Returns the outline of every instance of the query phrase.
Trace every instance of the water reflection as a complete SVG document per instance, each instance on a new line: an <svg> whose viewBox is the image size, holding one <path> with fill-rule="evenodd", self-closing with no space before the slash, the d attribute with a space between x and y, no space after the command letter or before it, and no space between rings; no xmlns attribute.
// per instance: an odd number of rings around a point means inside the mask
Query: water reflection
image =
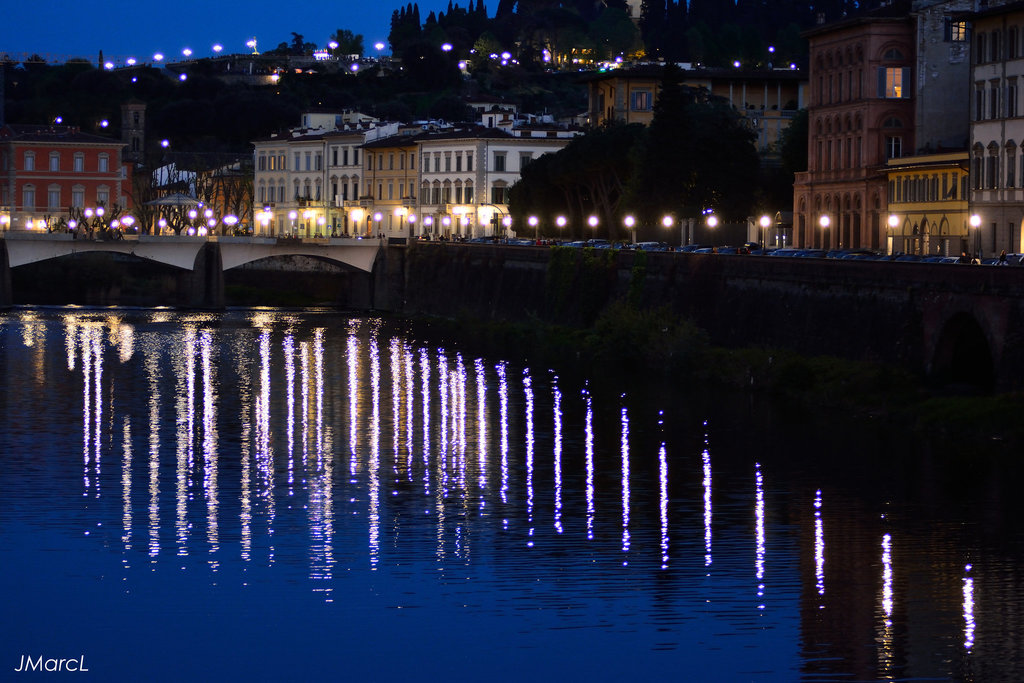
<svg viewBox="0 0 1024 683"><path fill-rule="evenodd" d="M841 629L827 621L834 614L850 617L874 649L862 678L907 676L915 621L942 624L960 652L991 649L989 610L983 608L977 565L913 559L910 538L849 518L839 497L808 475L787 484L781 463L758 450L727 458L708 422L656 410L627 395L596 392L585 379L481 358L411 339L375 321L354 319L342 325L264 312L247 312L237 319L160 312L117 315L76 312L59 318L21 315L12 336L28 358L54 356L42 364L36 386L66 386L62 407L72 410L72 456L73 494L88 528L109 524L125 582L135 581L140 570L188 569L213 586L230 576L248 587L251 577L286 576L319 603L343 602L340 589L361 568L384 581L398 571L428 577L436 569L441 600L455 590L452 569L505 586L521 580L555 596L576 580L587 584L586 593L574 592L572 609L585 610L598 595L611 603L636 591L655 604L620 609L663 614L674 629L687 619L728 623L732 634L754 630L753 622L784 630L804 604L819 617L802 616L808 639L831 643ZM905 590L895 580L895 537L900 540L900 575L946 570L946 585L960 581L941 601L956 623L911 612ZM678 633L661 646L675 650L686 638ZM841 658L830 644L814 656Z"/></svg>

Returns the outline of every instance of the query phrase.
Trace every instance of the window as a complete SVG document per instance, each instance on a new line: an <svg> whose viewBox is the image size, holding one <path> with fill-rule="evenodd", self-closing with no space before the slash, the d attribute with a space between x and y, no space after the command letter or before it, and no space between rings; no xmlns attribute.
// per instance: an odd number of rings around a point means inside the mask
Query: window
<svg viewBox="0 0 1024 683"><path fill-rule="evenodd" d="M394 158L394 153L389 153L388 158L388 169L393 171L395 167L394 164L395 159Z"/></svg>
<svg viewBox="0 0 1024 683"><path fill-rule="evenodd" d="M1016 159L1015 148L1009 145L1006 150L1006 188L1014 188L1016 181L1015 173L1016 169Z"/></svg>
<svg viewBox="0 0 1024 683"><path fill-rule="evenodd" d="M331 166L338 166L338 147L332 147L331 154Z"/></svg>
<svg viewBox="0 0 1024 683"><path fill-rule="evenodd" d="M1016 117L1017 115L1016 107L1017 97L1017 84L1009 84L1006 89L1006 97L1005 106L1006 110L1005 114L1007 118Z"/></svg>
<svg viewBox="0 0 1024 683"><path fill-rule="evenodd" d="M984 93L983 86L979 84L975 86L974 121L982 121L984 117Z"/></svg>
<svg viewBox="0 0 1024 683"><path fill-rule="evenodd" d="M109 156L106 154L100 154L98 158L98 171L104 173L109 171Z"/></svg>
<svg viewBox="0 0 1024 683"><path fill-rule="evenodd" d="M441 168L440 163L441 165L441 160L440 153L434 153L434 172L440 172Z"/></svg>
<svg viewBox="0 0 1024 683"><path fill-rule="evenodd" d="M59 152L51 152L49 155L49 171L56 172L60 170L60 157Z"/></svg>
<svg viewBox="0 0 1024 683"><path fill-rule="evenodd" d="M35 171L35 152L25 152L24 157L24 171Z"/></svg>
<svg viewBox="0 0 1024 683"><path fill-rule="evenodd" d="M520 165L520 172L531 162L532 158L532 153L526 152L528 153L520 153L520 159L519 157Z"/></svg>
<svg viewBox="0 0 1024 683"><path fill-rule="evenodd" d="M491 204L507 204L507 187L503 186L493 186L491 189Z"/></svg>
<svg viewBox="0 0 1024 683"><path fill-rule="evenodd" d="M652 108L652 93L648 90L639 90L631 92L631 109L634 111L650 111Z"/></svg>
<svg viewBox="0 0 1024 683"><path fill-rule="evenodd" d="M506 155L502 152L496 152L494 155L494 172L505 172L505 161Z"/></svg>
<svg viewBox="0 0 1024 683"><path fill-rule="evenodd" d="M294 152L294 168L297 172L301 167L301 154L298 152Z"/></svg>
<svg viewBox="0 0 1024 683"><path fill-rule="evenodd" d="M455 203L460 204L463 202L463 188L460 186L455 186Z"/></svg>
<svg viewBox="0 0 1024 683"><path fill-rule="evenodd" d="M982 33L978 33L975 37L976 49L975 55L976 59L976 63L984 63L987 57L986 44L986 35Z"/></svg>
<svg viewBox="0 0 1024 683"><path fill-rule="evenodd" d="M446 153L444 158L445 164L445 172L451 172L451 153Z"/></svg>
<svg viewBox="0 0 1024 683"><path fill-rule="evenodd" d="M47 210L54 211L60 210L61 202L60 196L61 194L59 185L49 185L47 192Z"/></svg>
<svg viewBox="0 0 1024 683"><path fill-rule="evenodd" d="M473 192L473 188L472 184L467 184L464 189L464 201L467 203L471 203L474 201Z"/></svg>
<svg viewBox="0 0 1024 683"><path fill-rule="evenodd" d="M104 206L109 206L109 188L105 186L100 186L97 190L97 204Z"/></svg>
<svg viewBox="0 0 1024 683"><path fill-rule="evenodd" d="M79 173L84 171L84 154L80 153L75 153L73 157L73 171Z"/></svg>
<svg viewBox="0 0 1024 683"><path fill-rule="evenodd" d="M899 136L886 136L885 141L885 150L887 158L898 158L902 156L902 138Z"/></svg>
<svg viewBox="0 0 1024 683"><path fill-rule="evenodd" d="M909 83L910 79L910 68L904 67L879 67L878 72L878 97L890 99L910 98L910 93Z"/></svg>
<svg viewBox="0 0 1024 683"><path fill-rule="evenodd" d="M990 154L986 157L985 184L986 189L993 189L997 188L999 184L998 171L998 156L994 154Z"/></svg>
<svg viewBox="0 0 1024 683"><path fill-rule="evenodd" d="M429 159L430 157L428 153L423 154L422 164L421 164L424 171L429 171Z"/></svg>
<svg viewBox="0 0 1024 683"><path fill-rule="evenodd" d="M261 153L258 157L257 162L257 169L261 171L267 170L267 159L265 154Z"/></svg>
<svg viewBox="0 0 1024 683"><path fill-rule="evenodd" d="M966 42L967 38L967 21L956 21L950 18L946 18L944 24L944 40L947 42Z"/></svg>
<svg viewBox="0 0 1024 683"><path fill-rule="evenodd" d="M315 170L319 171L323 169L322 168L323 161L321 152L317 152L315 155Z"/></svg>
<svg viewBox="0 0 1024 683"><path fill-rule="evenodd" d="M27 211L31 211L35 209L35 189L33 185L27 185L23 187L22 198L23 210Z"/></svg>
<svg viewBox="0 0 1024 683"><path fill-rule="evenodd" d="M467 153L466 160L466 168L467 172L473 172L473 157L472 153Z"/></svg>
<svg viewBox="0 0 1024 683"><path fill-rule="evenodd" d="M84 187L77 185L72 188L71 201L71 206L77 208L83 208L85 203L84 199L85 193Z"/></svg>
<svg viewBox="0 0 1024 683"><path fill-rule="evenodd" d="M308 171L312 170L312 166L311 161L312 156L311 152L305 152L304 156L305 160L305 170Z"/></svg>
<svg viewBox="0 0 1024 683"><path fill-rule="evenodd" d="M1017 27L1013 26L1007 29L1007 59L1016 59L1018 56L1018 31Z"/></svg>
<svg viewBox="0 0 1024 683"><path fill-rule="evenodd" d="M462 172L462 162L463 158L461 153L456 155L455 160L455 168L456 172Z"/></svg>
<svg viewBox="0 0 1024 683"><path fill-rule="evenodd" d="M409 166L410 170L415 170L415 160L416 154L412 151L409 155Z"/></svg>

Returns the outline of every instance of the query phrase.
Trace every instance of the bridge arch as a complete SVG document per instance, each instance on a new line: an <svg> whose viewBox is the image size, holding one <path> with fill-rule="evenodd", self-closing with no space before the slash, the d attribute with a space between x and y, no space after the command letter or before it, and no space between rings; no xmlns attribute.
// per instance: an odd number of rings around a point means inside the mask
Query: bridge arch
<svg viewBox="0 0 1024 683"><path fill-rule="evenodd" d="M995 367L992 350L986 335L978 321L971 313L960 311L949 317L942 327L935 345L930 365L929 379L938 386L963 387L970 387L986 392L992 391L995 385Z"/></svg>

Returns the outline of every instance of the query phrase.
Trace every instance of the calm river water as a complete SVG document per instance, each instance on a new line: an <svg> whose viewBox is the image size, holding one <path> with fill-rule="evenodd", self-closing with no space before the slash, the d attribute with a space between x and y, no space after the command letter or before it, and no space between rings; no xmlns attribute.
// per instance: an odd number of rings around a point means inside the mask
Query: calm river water
<svg viewBox="0 0 1024 683"><path fill-rule="evenodd" d="M628 387L471 353L392 322L331 313L261 310L206 314L163 310L15 309L0 316L0 563L5 589L0 680L18 680L40 667L85 668L95 680L608 680L1024 680L1024 505L1020 502L1024 468L997 447L965 455L903 438L895 428L845 422L740 398L663 391L658 379Z"/></svg>

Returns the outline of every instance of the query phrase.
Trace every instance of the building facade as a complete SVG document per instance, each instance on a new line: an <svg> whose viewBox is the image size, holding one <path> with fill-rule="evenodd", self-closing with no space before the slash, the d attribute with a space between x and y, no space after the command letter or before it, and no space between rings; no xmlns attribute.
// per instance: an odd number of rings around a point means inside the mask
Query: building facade
<svg viewBox="0 0 1024 683"><path fill-rule="evenodd" d="M361 197L363 189L363 165L362 145L368 141L398 132L398 124L383 124L358 116L352 119L342 114L303 114L303 126L284 133L254 141L254 179L253 183L255 234L269 236L329 237L356 234L355 226L350 225L349 210L370 197Z"/></svg>
<svg viewBox="0 0 1024 683"><path fill-rule="evenodd" d="M85 133L74 127L55 125L30 125L8 124L0 128L0 222L4 230L49 230L67 222L72 208L80 209L101 207L125 209L125 199L122 193L125 173L121 161L122 142Z"/></svg>
<svg viewBox="0 0 1024 683"><path fill-rule="evenodd" d="M887 254L908 254L953 256L958 255L967 248L966 241L969 223L969 197L968 152L964 151L911 156L888 160L887 177L888 215L886 219L886 237L885 250Z"/></svg>
<svg viewBox="0 0 1024 683"><path fill-rule="evenodd" d="M780 136L797 112L805 106L807 83L803 73L795 68L750 70L744 69L701 69L682 69L682 84L689 87L701 88L726 101L742 116L756 136L755 144L762 157L770 160L777 155ZM599 126L611 121L649 125L653 119L654 107L660 88L664 66L644 65L630 68L613 69L587 78L589 119L592 126Z"/></svg>
<svg viewBox="0 0 1024 683"><path fill-rule="evenodd" d="M420 159L417 209L420 219L416 224L417 235L428 235L448 239L483 237L502 237L528 233L529 227L512 225L508 206L509 188L518 181L525 166L541 155L561 149L568 144L578 131L556 128L519 128L509 132L500 129L475 126L462 129L421 136L417 141Z"/></svg>
<svg viewBox="0 0 1024 683"><path fill-rule="evenodd" d="M808 160L806 172L797 173L794 185L794 245L829 249L842 248L882 248L887 239L887 161L911 154L915 148L914 105L915 29L907 4L895 3L880 10L808 31L810 74Z"/></svg>
<svg viewBox="0 0 1024 683"><path fill-rule="evenodd" d="M1015 2L969 15L971 35L971 69L968 100L971 104L970 139L971 186L970 191L971 214L977 218L969 236L970 251L983 257L995 255L1004 250L1010 253L1024 253L1024 149L1024 103L1021 92L1024 87L1024 2Z"/></svg>

